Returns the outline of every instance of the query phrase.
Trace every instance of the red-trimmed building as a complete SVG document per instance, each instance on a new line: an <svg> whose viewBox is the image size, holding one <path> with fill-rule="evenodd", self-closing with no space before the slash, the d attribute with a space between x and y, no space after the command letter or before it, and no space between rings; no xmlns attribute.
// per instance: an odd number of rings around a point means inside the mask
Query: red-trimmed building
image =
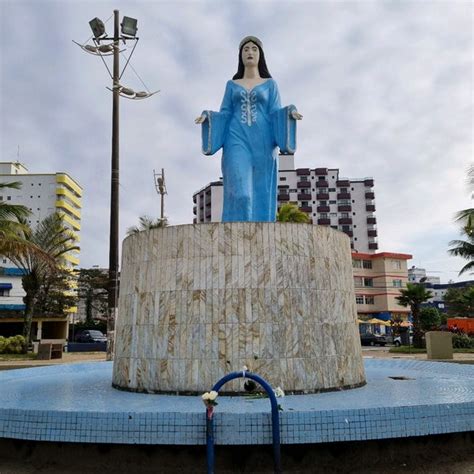
<svg viewBox="0 0 474 474"><path fill-rule="evenodd" d="M407 261L411 259L412 255L399 253L383 252L374 254L353 252L352 257L354 282L358 317L364 320L374 318L382 319L387 321L394 317L400 317L404 320L408 319L409 309L399 305L395 299L400 293L400 289L406 288L408 277Z"/></svg>

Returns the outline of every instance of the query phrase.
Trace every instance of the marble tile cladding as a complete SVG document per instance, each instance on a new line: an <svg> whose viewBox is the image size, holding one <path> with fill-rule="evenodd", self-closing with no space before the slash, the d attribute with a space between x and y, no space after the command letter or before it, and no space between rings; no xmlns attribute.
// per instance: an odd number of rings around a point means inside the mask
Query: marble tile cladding
<svg viewBox="0 0 474 474"><path fill-rule="evenodd" d="M123 245L119 313L116 325L116 350L112 381L120 387L147 392L174 391L181 392L209 390L220 377L245 365L285 390L306 392L362 384L365 379L358 333L349 239L345 234L326 227L286 223L226 223L175 226L143 232L126 238ZM241 382L236 381L226 386L227 390L241 391Z"/></svg>

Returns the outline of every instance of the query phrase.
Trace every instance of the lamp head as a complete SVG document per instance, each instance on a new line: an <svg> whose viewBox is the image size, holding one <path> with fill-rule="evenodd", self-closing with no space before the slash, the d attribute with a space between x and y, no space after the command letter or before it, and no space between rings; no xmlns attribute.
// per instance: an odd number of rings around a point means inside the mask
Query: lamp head
<svg viewBox="0 0 474 474"><path fill-rule="evenodd" d="M106 34L105 27L104 23L98 18L96 17L89 22L89 24L93 33L95 39L97 39L105 35Z"/></svg>
<svg viewBox="0 0 474 474"><path fill-rule="evenodd" d="M123 35L131 37L135 37L137 33L137 21L136 19L125 16L124 15L121 25L121 30Z"/></svg>

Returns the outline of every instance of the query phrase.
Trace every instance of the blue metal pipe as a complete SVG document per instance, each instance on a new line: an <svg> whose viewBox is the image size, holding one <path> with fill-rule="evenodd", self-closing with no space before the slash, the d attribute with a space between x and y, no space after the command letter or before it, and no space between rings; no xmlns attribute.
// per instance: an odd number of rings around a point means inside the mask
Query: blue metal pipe
<svg viewBox="0 0 474 474"><path fill-rule="evenodd" d="M269 397L271 404L272 429L274 464L274 470L275 474L282 474L281 463L279 417L279 412L278 405L275 394L269 383L259 376L250 372L240 371L242 372L233 372L223 377L216 383L212 389L217 392L226 383L237 378L248 378L260 384ZM214 474L214 445L213 418L209 419L206 412L207 428L206 434L207 448L207 474Z"/></svg>

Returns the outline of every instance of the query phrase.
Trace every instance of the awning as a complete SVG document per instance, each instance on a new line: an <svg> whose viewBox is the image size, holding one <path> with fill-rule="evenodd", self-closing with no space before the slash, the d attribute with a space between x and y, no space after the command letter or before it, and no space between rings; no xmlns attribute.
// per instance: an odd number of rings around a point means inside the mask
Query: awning
<svg viewBox="0 0 474 474"><path fill-rule="evenodd" d="M10 283L0 283L0 289L12 289L12 284Z"/></svg>

